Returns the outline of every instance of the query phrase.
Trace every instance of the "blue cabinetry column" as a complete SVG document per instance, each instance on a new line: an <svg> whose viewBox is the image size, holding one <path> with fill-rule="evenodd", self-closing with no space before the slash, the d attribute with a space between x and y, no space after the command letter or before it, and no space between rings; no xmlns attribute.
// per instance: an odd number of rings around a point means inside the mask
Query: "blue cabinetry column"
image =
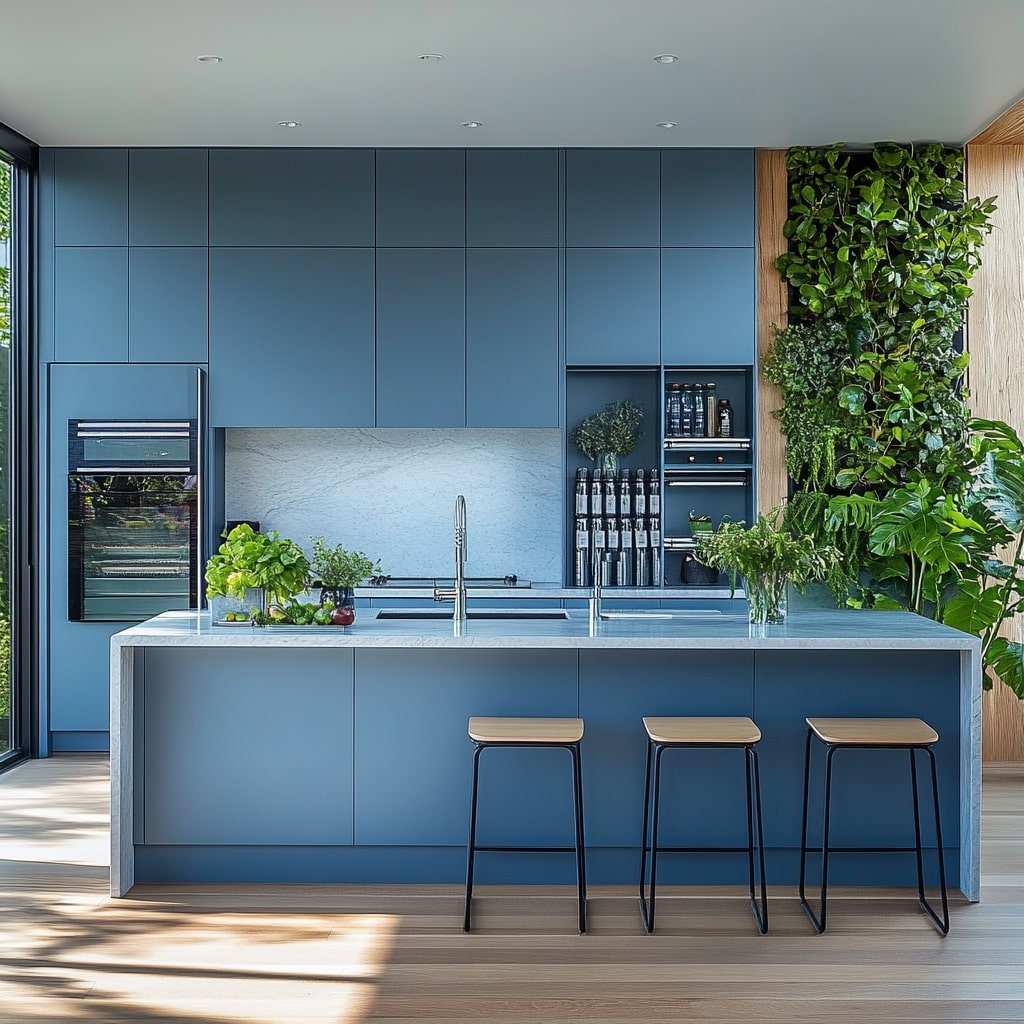
<svg viewBox="0 0 1024 1024"><path fill-rule="evenodd" d="M124 247L75 247L57 247L54 256L54 360L61 362L126 362L128 358L128 249Z"/></svg>
<svg viewBox="0 0 1024 1024"><path fill-rule="evenodd" d="M559 154L557 150L502 150L471 150L466 152L466 244L470 246L556 246L560 243L559 192Z"/></svg>
<svg viewBox="0 0 1024 1024"><path fill-rule="evenodd" d="M128 188L128 151L123 149L61 148L54 152L54 243L59 246L122 246L127 244Z"/></svg>
<svg viewBox="0 0 1024 1024"><path fill-rule="evenodd" d="M756 180L754 151L749 149L680 149L661 151L661 245L675 247L753 247L755 243L755 210Z"/></svg>
<svg viewBox="0 0 1024 1024"><path fill-rule="evenodd" d="M639 247L660 245L660 152L656 150L603 149L599 150L569 150L566 154L566 245L571 246L597 247L614 246Z"/></svg>
<svg viewBox="0 0 1024 1024"><path fill-rule="evenodd" d="M373 426L373 258L372 249L306 248L215 248L210 250L210 413L212 426Z"/></svg>
<svg viewBox="0 0 1024 1024"><path fill-rule="evenodd" d="M661 299L662 361L667 365L709 365L716 366L749 365L756 363L755 321L756 303L756 271L754 250L745 248L666 248L661 251L662 272Z"/></svg>
<svg viewBox="0 0 1024 1024"><path fill-rule="evenodd" d="M465 245L465 177L466 151L438 149L422 150L385 149L376 151L376 245L389 247L426 246L444 247Z"/></svg>
<svg viewBox="0 0 1024 1024"><path fill-rule="evenodd" d="M205 246L208 242L208 191L209 157L207 149L131 149L129 155L128 200L129 244L144 246Z"/></svg>
<svg viewBox="0 0 1024 1024"><path fill-rule="evenodd" d="M206 363L208 359L208 249L204 247L149 247L129 248L128 357L131 362L179 362Z"/></svg>
<svg viewBox="0 0 1024 1024"><path fill-rule="evenodd" d="M571 248L566 251L565 300L566 364L571 365L656 365L659 361L659 304L660 290L659 248Z"/></svg>
<svg viewBox="0 0 1024 1024"><path fill-rule="evenodd" d="M465 248L378 248L376 255L376 375L377 427L460 427L466 424L465 271L466 252Z"/></svg>
<svg viewBox="0 0 1024 1024"><path fill-rule="evenodd" d="M560 365L558 338L558 250L553 248L471 248L467 250L466 291L466 425L472 427L558 427L558 380Z"/></svg>

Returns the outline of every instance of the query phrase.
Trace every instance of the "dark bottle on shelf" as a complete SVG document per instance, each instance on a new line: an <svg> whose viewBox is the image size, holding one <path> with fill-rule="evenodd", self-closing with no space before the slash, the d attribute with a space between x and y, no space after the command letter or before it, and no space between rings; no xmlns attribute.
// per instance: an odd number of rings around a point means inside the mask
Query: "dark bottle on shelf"
<svg viewBox="0 0 1024 1024"><path fill-rule="evenodd" d="M601 478L601 470L595 469L592 475L590 485L590 514L594 516L601 516L603 513L603 486Z"/></svg>
<svg viewBox="0 0 1024 1024"><path fill-rule="evenodd" d="M575 512L576 516L586 515L589 510L589 471L585 468L579 468L576 472L575 486L574 490L575 498Z"/></svg>
<svg viewBox="0 0 1024 1024"><path fill-rule="evenodd" d="M733 412L729 398L721 398L718 403L718 432L720 437L733 437Z"/></svg>
<svg viewBox="0 0 1024 1024"><path fill-rule="evenodd" d="M588 518L584 515L577 515L575 519L574 566L574 585L578 587L584 587L589 585L590 577L589 565L590 561L590 532L588 528Z"/></svg>
<svg viewBox="0 0 1024 1024"><path fill-rule="evenodd" d="M605 516L613 516L617 515L617 501L616 480L614 475L610 471L606 471L604 477L603 492L604 490L603 511Z"/></svg>
<svg viewBox="0 0 1024 1024"><path fill-rule="evenodd" d="M618 512L620 517L632 515L632 497L630 477L629 471L624 469L620 474L619 480L618 503Z"/></svg>
<svg viewBox="0 0 1024 1024"><path fill-rule="evenodd" d="M619 521L619 553L616 573L618 586L634 586L633 567L634 558L633 554L634 542L633 522L630 516L622 516Z"/></svg>
<svg viewBox="0 0 1024 1024"><path fill-rule="evenodd" d="M680 383L670 383L666 389L666 406L665 421L666 437L677 437L682 435L682 397Z"/></svg>
<svg viewBox="0 0 1024 1024"><path fill-rule="evenodd" d="M652 585L659 586L662 580L661 557L661 524L660 515L650 515L648 524L649 536L651 581Z"/></svg>
<svg viewBox="0 0 1024 1024"><path fill-rule="evenodd" d="M634 527L635 571L634 577L635 585L640 587L649 585L650 579L649 565L650 567L649 532L646 517L639 513L635 518Z"/></svg>
<svg viewBox="0 0 1024 1024"><path fill-rule="evenodd" d="M698 382L693 389L693 429L692 436L697 437L702 437L706 435L704 390L704 386Z"/></svg>
<svg viewBox="0 0 1024 1024"><path fill-rule="evenodd" d="M647 511L647 497L645 479L645 474L643 469L638 469L636 475L633 504L636 515L645 515Z"/></svg>
<svg viewBox="0 0 1024 1024"><path fill-rule="evenodd" d="M653 469L650 474L648 490L647 511L650 516L660 515L661 511L661 496L660 481L657 469Z"/></svg>
<svg viewBox="0 0 1024 1024"><path fill-rule="evenodd" d="M681 390L682 421L681 430L681 436L686 437L690 437L694 436L694 396L692 384L683 384Z"/></svg>

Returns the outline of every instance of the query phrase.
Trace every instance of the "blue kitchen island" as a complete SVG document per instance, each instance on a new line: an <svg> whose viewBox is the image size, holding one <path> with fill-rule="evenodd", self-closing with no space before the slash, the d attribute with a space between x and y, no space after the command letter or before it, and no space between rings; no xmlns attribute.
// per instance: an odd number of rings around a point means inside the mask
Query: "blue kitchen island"
<svg viewBox="0 0 1024 1024"><path fill-rule="evenodd" d="M758 723L768 884L795 884L798 870L804 733L806 716L919 716L934 725L948 881L971 901L979 899L981 696L980 640L906 612L794 611L785 625L757 630L743 616L708 610L590 620L586 610L568 610L562 619L469 621L457 631L450 620L379 619L375 609L362 609L353 627L225 627L212 624L208 612L169 612L118 633L111 638L111 894L123 897L136 882L256 882L451 883L463 880L472 752L466 729L470 715L581 716L588 879L595 884L635 884L638 874L645 746L644 715L749 715ZM572 821L568 758L563 750L493 751L482 764L479 836L487 844L563 845L571 841ZM745 840L742 755L734 751L698 751L666 759L663 843L670 845L741 845ZM837 761L832 824L835 845L906 846L914 839L905 753L876 751ZM570 882L573 860L558 854L482 856L479 882ZM913 885L914 856L898 853L836 856L829 876L835 884ZM744 882L745 859L725 853L665 856L658 876L665 884Z"/></svg>

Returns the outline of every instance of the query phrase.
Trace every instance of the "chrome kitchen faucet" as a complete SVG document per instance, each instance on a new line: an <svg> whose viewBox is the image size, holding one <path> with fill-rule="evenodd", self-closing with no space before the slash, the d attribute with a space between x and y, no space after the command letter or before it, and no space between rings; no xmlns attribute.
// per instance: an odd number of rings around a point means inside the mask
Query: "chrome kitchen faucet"
<svg viewBox="0 0 1024 1024"><path fill-rule="evenodd" d="M465 566L467 547L467 519L465 498L461 494L456 497L455 508L455 574L454 587L450 589L434 587L434 601L454 601L454 620L456 624L463 623L467 621L467 598L465 572Z"/></svg>

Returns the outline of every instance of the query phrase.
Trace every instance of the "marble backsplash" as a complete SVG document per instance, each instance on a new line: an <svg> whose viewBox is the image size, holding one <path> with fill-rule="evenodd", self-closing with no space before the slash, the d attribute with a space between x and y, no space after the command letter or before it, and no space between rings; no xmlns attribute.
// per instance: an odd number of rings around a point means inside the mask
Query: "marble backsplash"
<svg viewBox="0 0 1024 1024"><path fill-rule="evenodd" d="M467 576L516 575L534 582L562 582L562 436L558 429L349 429L233 428L225 430L225 514L229 520L253 519L310 550L309 536L325 536L329 543L360 550L381 562L383 572L405 576L454 573L454 505L457 494L466 496L468 533Z"/></svg>

